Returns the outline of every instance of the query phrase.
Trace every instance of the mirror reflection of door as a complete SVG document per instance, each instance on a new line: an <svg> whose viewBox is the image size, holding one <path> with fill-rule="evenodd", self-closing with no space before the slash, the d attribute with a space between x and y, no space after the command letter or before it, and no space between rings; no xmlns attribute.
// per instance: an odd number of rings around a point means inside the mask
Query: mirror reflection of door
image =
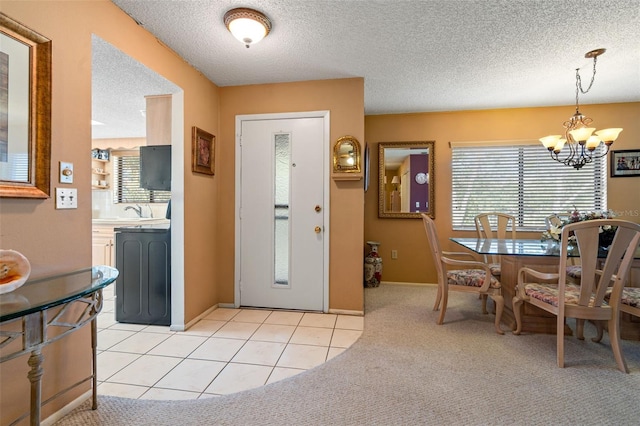
<svg viewBox="0 0 640 426"><path fill-rule="evenodd" d="M433 215L433 142L384 142L379 144L380 195L379 212L379 217L420 217L421 212Z"/></svg>

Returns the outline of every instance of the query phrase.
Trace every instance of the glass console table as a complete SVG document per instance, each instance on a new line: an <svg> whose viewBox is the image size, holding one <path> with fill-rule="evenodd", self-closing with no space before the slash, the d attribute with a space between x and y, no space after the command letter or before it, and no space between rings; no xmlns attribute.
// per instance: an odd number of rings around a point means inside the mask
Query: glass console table
<svg viewBox="0 0 640 426"><path fill-rule="evenodd" d="M105 266L94 267L49 277L29 280L22 286L12 292L0 295L0 362L4 362L30 353L28 363L30 370L27 376L31 383L30 410L30 425L40 425L41 391L41 379L44 373L42 366L43 358L42 351L43 347L62 338L91 322L92 373L90 377L72 385L74 387L92 379L92 409L97 409L97 382L96 367L97 329L96 318L103 305L102 289L115 281L118 275L117 269ZM52 307L57 309L49 311Z"/></svg>
<svg viewBox="0 0 640 426"><path fill-rule="evenodd" d="M508 327L515 328L515 317L513 313L512 301L517 283L517 275L520 268L526 266L544 272L558 272L559 264L559 243L554 241L541 241L537 239L493 239L471 238L449 238L455 243L475 253L483 255L501 255L501 281L505 305L502 320ZM542 310L528 304L523 304L523 331L556 334L556 318ZM621 338L629 340L640 340L640 323L636 317L624 313L621 317ZM631 268L629 282L625 285L633 287L640 287L640 248L637 249ZM570 257L579 255L576 251L568 253ZM572 334L571 330L567 329L565 333Z"/></svg>

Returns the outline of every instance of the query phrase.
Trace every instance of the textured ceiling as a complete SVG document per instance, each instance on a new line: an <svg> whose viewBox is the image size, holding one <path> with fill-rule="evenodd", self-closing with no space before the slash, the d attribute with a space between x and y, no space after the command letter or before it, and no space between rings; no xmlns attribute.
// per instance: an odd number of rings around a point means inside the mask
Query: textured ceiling
<svg viewBox="0 0 640 426"><path fill-rule="evenodd" d="M229 86L306 80L363 77L365 86L365 114L375 114L564 105L575 103L575 69L580 67L585 88L591 79L592 61L584 58L585 52L605 47L607 51L598 61L596 80L590 92L580 97L580 104L640 101L640 0L253 0L179 1L157 0L112 0L115 4L219 86ZM273 30L263 41L247 49L226 30L222 20L226 11L236 7L252 7L265 13L272 20Z"/></svg>

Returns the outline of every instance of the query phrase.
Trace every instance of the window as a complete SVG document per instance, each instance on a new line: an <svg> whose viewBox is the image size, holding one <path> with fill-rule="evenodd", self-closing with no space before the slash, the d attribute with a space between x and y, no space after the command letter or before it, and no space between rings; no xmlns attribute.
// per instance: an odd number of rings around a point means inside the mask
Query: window
<svg viewBox="0 0 640 426"><path fill-rule="evenodd" d="M170 201L171 192L167 191L147 190L140 187L140 159L138 151L112 151L112 155L114 168L114 203L166 203Z"/></svg>
<svg viewBox="0 0 640 426"><path fill-rule="evenodd" d="M475 230L473 219L478 213L494 211L504 212L516 217L518 230L537 231L545 228L545 217L553 213L563 213L575 208L581 211L606 210L606 157L598 159L579 170L566 166L551 159L548 151L536 141L483 143L467 142L452 142L452 222L454 230ZM598 147L597 153L601 153L602 147Z"/></svg>

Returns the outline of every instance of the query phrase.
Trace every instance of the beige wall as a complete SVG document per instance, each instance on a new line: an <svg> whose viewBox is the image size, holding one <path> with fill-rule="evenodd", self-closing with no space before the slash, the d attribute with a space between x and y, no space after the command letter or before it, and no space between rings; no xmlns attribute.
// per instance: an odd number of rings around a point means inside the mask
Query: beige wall
<svg viewBox="0 0 640 426"><path fill-rule="evenodd" d="M378 163L378 142L435 140L435 219L440 237L446 250L457 249L446 241L453 236L473 236L473 233L453 232L451 222L451 152L448 143L452 141L471 141L521 139L536 139L549 134L560 133L563 123L575 110L570 106L563 107L533 108L370 116L365 116L365 137L371 148L371 161L373 165ZM379 251L384 262L383 281L433 283L437 280L421 221L417 219L378 219L377 214L377 188L378 170L374 165L371 171L371 180L374 187L365 194L365 239L380 241ZM585 105L581 107L581 112L591 117L596 128L620 127L624 129L613 146L613 150L640 149L640 102L601 105ZM640 178L608 178L608 207L620 213L622 219L640 222ZM391 250L398 250L398 259L391 260ZM527 236L536 237L536 233Z"/></svg>
<svg viewBox="0 0 640 426"><path fill-rule="evenodd" d="M0 247L19 250L31 261L34 277L91 266L91 155L91 35L96 34L183 89L184 93L184 152L185 278L185 320L188 321L219 301L215 281L215 256L217 179L191 173L191 126L196 126L218 135L219 98L218 88L166 47L109 1L10 1L2 0L2 12L52 40L52 109L51 190L58 186L57 173L59 160L74 163L75 177L73 186L78 188L78 210L54 210L54 200L0 199ZM46 351L43 401L68 383L61 378L87 377L90 372L90 351L87 329L57 343ZM12 414L26 412L28 408L28 381L24 373L27 358L23 357L2 364L0 371L2 379L0 384L2 425L9 423L17 417ZM88 384L82 388L44 407L44 417L90 388ZM9 395L19 395L15 402Z"/></svg>
<svg viewBox="0 0 640 426"><path fill-rule="evenodd" d="M219 141L217 178L227 182L233 182L235 174L235 115L330 110L330 150L340 136L352 135L363 144L364 138L364 82L362 78L230 87L221 88L221 129ZM363 311L363 293L363 181L336 181L332 179L330 187L331 220L330 227L330 242L329 305L331 310ZM234 216L235 202L233 185L223 185L219 190L218 269L217 281L220 285L220 302L233 302L234 280Z"/></svg>

